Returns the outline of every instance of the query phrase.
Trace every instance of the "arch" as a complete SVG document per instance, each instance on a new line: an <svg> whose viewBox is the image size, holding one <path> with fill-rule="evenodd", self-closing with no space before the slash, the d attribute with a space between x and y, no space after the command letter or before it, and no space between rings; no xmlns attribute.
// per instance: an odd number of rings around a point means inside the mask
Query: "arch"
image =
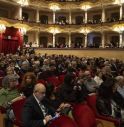
<svg viewBox="0 0 124 127"><path fill-rule="evenodd" d="M40 18L40 23L44 24L48 24L48 16L46 15L41 15Z"/></svg>
<svg viewBox="0 0 124 127"><path fill-rule="evenodd" d="M91 48L99 48L102 42L102 40L101 33L93 32L92 32L88 34L88 41L87 46Z"/></svg>
<svg viewBox="0 0 124 127"><path fill-rule="evenodd" d="M45 48L47 48L48 41L48 37L46 36L40 36L39 43L40 47Z"/></svg>
<svg viewBox="0 0 124 127"><path fill-rule="evenodd" d="M84 34L80 33L74 33L71 35L72 39L72 44L74 48L79 48L84 47Z"/></svg>
<svg viewBox="0 0 124 127"><path fill-rule="evenodd" d="M29 17L28 13L24 12L22 12L22 16L24 21L28 21Z"/></svg>
<svg viewBox="0 0 124 127"><path fill-rule="evenodd" d="M75 18L75 22L77 25L81 25L83 22L83 16L76 16Z"/></svg>
<svg viewBox="0 0 124 127"><path fill-rule="evenodd" d="M60 34L56 34L56 47L60 48L64 48L68 45L67 42L68 35L65 33L58 33Z"/></svg>
<svg viewBox="0 0 124 127"><path fill-rule="evenodd" d="M113 36L111 36L110 41L112 47L115 48L119 48L119 36L115 35Z"/></svg>
<svg viewBox="0 0 124 127"><path fill-rule="evenodd" d="M66 16L59 16L58 19L58 23L61 24L67 24L66 20Z"/></svg>
<svg viewBox="0 0 124 127"><path fill-rule="evenodd" d="M95 15L93 15L93 23L97 23L96 24L101 22L101 15L99 14Z"/></svg>

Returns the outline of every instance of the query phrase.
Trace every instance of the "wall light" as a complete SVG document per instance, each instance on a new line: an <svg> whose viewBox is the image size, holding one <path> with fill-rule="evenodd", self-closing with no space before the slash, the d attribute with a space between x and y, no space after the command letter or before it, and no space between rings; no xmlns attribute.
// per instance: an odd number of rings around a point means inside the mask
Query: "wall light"
<svg viewBox="0 0 124 127"><path fill-rule="evenodd" d="M23 35L27 34L26 33L26 29L23 27L24 28L19 28L19 32Z"/></svg>
<svg viewBox="0 0 124 127"><path fill-rule="evenodd" d="M28 0L18 0L17 3L18 3L22 6L28 6L29 4Z"/></svg>
<svg viewBox="0 0 124 127"><path fill-rule="evenodd" d="M114 31L122 33L124 30L124 25L118 25L114 26Z"/></svg>
<svg viewBox="0 0 124 127"><path fill-rule="evenodd" d="M92 7L88 4L82 4L81 7L81 9L86 11Z"/></svg>
<svg viewBox="0 0 124 127"><path fill-rule="evenodd" d="M0 33L4 33L6 29L6 26L4 24L0 24Z"/></svg>
<svg viewBox="0 0 124 127"><path fill-rule="evenodd" d="M60 30L59 29L55 27L51 27L49 30L49 32L54 34L59 33L60 33Z"/></svg>
<svg viewBox="0 0 124 127"><path fill-rule="evenodd" d="M91 31L90 30L88 27L85 27L81 29L80 32L80 33L87 34Z"/></svg>
<svg viewBox="0 0 124 127"><path fill-rule="evenodd" d="M54 3L50 4L50 9L54 11L60 10L60 8L58 4Z"/></svg>

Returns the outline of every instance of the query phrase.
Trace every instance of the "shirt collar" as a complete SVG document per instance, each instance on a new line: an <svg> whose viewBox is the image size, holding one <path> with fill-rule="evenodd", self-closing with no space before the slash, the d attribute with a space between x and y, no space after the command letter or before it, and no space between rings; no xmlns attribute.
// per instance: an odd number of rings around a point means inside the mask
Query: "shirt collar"
<svg viewBox="0 0 124 127"><path fill-rule="evenodd" d="M40 102L35 95L34 93L33 95L38 104L40 104Z"/></svg>

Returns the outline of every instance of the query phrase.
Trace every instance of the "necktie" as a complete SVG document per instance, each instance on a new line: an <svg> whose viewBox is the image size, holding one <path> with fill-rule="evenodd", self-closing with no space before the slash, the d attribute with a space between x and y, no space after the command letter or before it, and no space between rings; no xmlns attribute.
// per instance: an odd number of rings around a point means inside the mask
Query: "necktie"
<svg viewBox="0 0 124 127"><path fill-rule="evenodd" d="M44 116L48 115L47 114L47 110L43 104L39 103L39 105L42 111Z"/></svg>

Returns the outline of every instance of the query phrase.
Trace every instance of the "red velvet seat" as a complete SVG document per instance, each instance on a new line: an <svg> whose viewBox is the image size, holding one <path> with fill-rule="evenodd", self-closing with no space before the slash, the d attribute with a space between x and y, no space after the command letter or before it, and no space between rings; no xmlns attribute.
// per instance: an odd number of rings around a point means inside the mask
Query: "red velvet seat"
<svg viewBox="0 0 124 127"><path fill-rule="evenodd" d="M96 121L95 116L93 112L87 104L82 104L84 103L80 104L76 104L73 108L73 109L72 113L74 118L78 125L78 127L96 127Z"/></svg>
<svg viewBox="0 0 124 127"><path fill-rule="evenodd" d="M90 106L96 116L97 111L96 108L96 94L94 92L94 94L87 96L87 104Z"/></svg>
<svg viewBox="0 0 124 127"><path fill-rule="evenodd" d="M62 115L64 116L61 116L58 118L52 121L48 127L77 127L76 123L70 118L68 116Z"/></svg>
<svg viewBox="0 0 124 127"><path fill-rule="evenodd" d="M65 75L63 74L64 75L59 75L58 77L61 84L64 82Z"/></svg>
<svg viewBox="0 0 124 127"><path fill-rule="evenodd" d="M96 105L96 101L97 97L96 94L91 94L93 95L89 95L87 98L87 102L88 104L91 108L96 116L97 119L105 120L106 121L111 122L115 124L115 126L118 126L120 123L120 121L111 117L103 116L98 114L97 112Z"/></svg>
<svg viewBox="0 0 124 127"><path fill-rule="evenodd" d="M47 79L48 83L50 83L56 87L58 87L60 84L60 82L57 76L51 76L53 77L48 77Z"/></svg>
<svg viewBox="0 0 124 127"><path fill-rule="evenodd" d="M43 80L44 79L40 79L36 82L39 83L41 83L45 85L47 84L47 81Z"/></svg>
<svg viewBox="0 0 124 127"><path fill-rule="evenodd" d="M23 99L20 99L12 103L12 107L15 117L15 119L14 124L20 127L22 127L21 119L21 115L24 103L25 103L26 98L21 98Z"/></svg>

